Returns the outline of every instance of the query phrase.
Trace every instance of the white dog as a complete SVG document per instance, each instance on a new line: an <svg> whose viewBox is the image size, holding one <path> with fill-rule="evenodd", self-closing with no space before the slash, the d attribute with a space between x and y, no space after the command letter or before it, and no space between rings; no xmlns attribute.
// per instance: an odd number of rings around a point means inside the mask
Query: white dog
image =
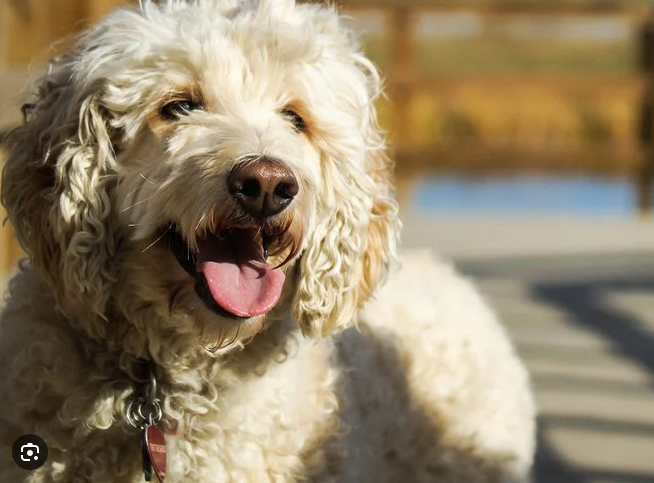
<svg viewBox="0 0 654 483"><path fill-rule="evenodd" d="M498 323L476 291L447 265L421 254L406 257L381 291L377 291L394 259L399 226L387 158L373 103L380 90L379 76L333 8L284 0L239 1L233 0L143 0L138 8L117 10L81 38L67 55L52 62L25 110L26 123L12 134L2 185L2 200L30 261L13 280L0 327L0 482L138 482L144 479L144 460L171 482L501 482L527 480L534 447L534 408L527 375ZM50 448L47 463L31 473L11 461L11 447L20 435L39 434ZM151 453L166 447L167 463L141 453L141 439L147 430ZM377 299L359 311L374 292Z"/></svg>

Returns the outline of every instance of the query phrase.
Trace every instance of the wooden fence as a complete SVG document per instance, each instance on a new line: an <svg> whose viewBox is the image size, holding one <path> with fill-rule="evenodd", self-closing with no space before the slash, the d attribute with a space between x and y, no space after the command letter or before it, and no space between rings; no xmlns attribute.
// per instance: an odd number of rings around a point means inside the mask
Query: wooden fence
<svg viewBox="0 0 654 483"><path fill-rule="evenodd" d="M390 117L395 159L400 182L410 186L413 179L424 175L425 171L437 169L458 172L513 172L523 170L542 172L578 173L583 172L634 177L640 212L651 212L654 192L654 15L651 3L644 1L598 1L594 0L531 2L517 0L477 2L473 0L406 2L387 0L363 0L344 4L352 12L373 9L383 13L390 39L391 55L390 64L385 71L391 103ZM557 147L541 146L537 149L514 142L505 144L493 145L469 138L459 145L447 146L438 143L419 147L413 142L411 133L417 126L411 115L411 99L416 93L440 90L442 95L454 84L464 82L473 84L514 83L516 79L478 77L474 80L453 78L429 78L417 72L417 45L415 24L424 14L463 11L467 8L482 16L540 16L549 18L567 16L607 16L625 19L644 28L644 34L635 35L634 42L643 75L620 81L615 80L546 77L546 79L534 78L522 83L549 83L552 91L577 90L585 84L586 89L596 86L622 87L624 92L636 93L633 108L634 126L629 141L610 145L602 142L564 152Z"/></svg>
<svg viewBox="0 0 654 483"><path fill-rule="evenodd" d="M483 2L463 0L431 0L417 2L385 0L362 0L353 2L344 2L345 9L354 13L373 10L381 12L385 23L384 29L389 37L390 61L384 72L392 110L390 115L393 143L397 149L396 156L400 158L411 158L414 145L410 133L415 127L415 120L410 118L410 99L418 92L447 91L453 83L464 82L481 84L498 83L516 84L516 78L510 75L497 77L476 75L463 78L435 76L430 77L420 73L417 67L418 53L416 23L427 14L463 11L468 8L481 16L507 18L527 15L544 17L583 16L612 16L628 19L636 24L647 17L648 10L646 2L632 1L596 1L592 0L566 1L549 0L545 2L510 0L490 0ZM549 76L536 76L529 79L523 78L520 83L542 84L546 82L551 85L553 91L568 88L579 90L578 86L584 82L597 83L603 80L596 79L560 78ZM421 171L426 168L422 161L408 160L399 168L411 170L413 166ZM417 149L420 156L427 150L437 145ZM630 88L636 88L639 80L634 77ZM573 169L584 169L584 164L576 164ZM606 165L604 171L617 172ZM541 166L547 170L551 166Z"/></svg>

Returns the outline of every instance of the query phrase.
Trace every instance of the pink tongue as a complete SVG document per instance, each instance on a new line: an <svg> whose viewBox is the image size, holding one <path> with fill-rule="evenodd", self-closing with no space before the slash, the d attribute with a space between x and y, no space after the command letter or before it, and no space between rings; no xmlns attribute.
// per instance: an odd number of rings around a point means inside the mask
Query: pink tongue
<svg viewBox="0 0 654 483"><path fill-rule="evenodd" d="M246 231L237 230L220 238L216 237L198 241L197 270L203 273L212 296L216 303L229 312L240 317L251 317L264 314L271 310L279 300L285 277L284 273L278 269L274 269L265 262L261 248Z"/></svg>

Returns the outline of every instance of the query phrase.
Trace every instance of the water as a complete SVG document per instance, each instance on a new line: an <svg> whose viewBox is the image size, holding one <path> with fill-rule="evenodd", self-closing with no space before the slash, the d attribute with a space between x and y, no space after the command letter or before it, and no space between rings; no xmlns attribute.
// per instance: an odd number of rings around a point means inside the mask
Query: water
<svg viewBox="0 0 654 483"><path fill-rule="evenodd" d="M484 178L475 179L446 176L424 178L413 192L412 206L419 211L437 213L460 214L514 214L557 215L632 216L635 210L635 193L632 183L626 179L603 179L580 177L526 177Z"/></svg>

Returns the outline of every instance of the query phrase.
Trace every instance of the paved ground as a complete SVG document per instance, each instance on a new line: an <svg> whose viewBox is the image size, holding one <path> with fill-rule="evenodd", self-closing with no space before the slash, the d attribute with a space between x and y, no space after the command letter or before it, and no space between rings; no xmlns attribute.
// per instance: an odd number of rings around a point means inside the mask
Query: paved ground
<svg viewBox="0 0 654 483"><path fill-rule="evenodd" d="M537 481L541 483L635 483L654 482L654 253L640 256L554 258L462 263L461 270L474 276L509 328L532 374L538 402L541 408Z"/></svg>
<svg viewBox="0 0 654 483"><path fill-rule="evenodd" d="M536 468L536 482L544 483L654 483L654 224L635 221L598 220L501 220L448 218L438 222L406 216L405 247L427 245L456 259L461 270L475 278L482 290L503 318L531 372L540 410L539 449Z"/></svg>

